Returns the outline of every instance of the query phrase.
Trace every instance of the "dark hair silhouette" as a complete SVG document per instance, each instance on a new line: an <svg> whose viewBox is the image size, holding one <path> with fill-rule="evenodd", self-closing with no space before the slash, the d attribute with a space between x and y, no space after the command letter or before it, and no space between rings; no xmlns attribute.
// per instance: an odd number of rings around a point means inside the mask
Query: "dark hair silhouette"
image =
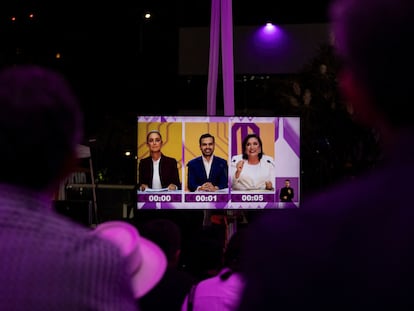
<svg viewBox="0 0 414 311"><path fill-rule="evenodd" d="M224 267L229 268L229 271L225 272L220 276L221 280L225 280L229 278L234 272L241 272L241 267L240 263L242 246L244 241L244 231L238 231L234 232L227 245L226 249L224 253L224 262L223 260Z"/></svg>
<svg viewBox="0 0 414 311"><path fill-rule="evenodd" d="M251 138L255 138L258 140L261 150L262 151L258 154L259 160L261 159L264 153L263 152L263 146L261 138L256 134L249 134L243 139L242 146L242 154L243 159L247 159L248 157L246 150L246 146L249 139Z"/></svg>
<svg viewBox="0 0 414 311"><path fill-rule="evenodd" d="M214 143L215 141L215 137L209 133L204 133L206 134L201 135L199 139L199 145L201 146L202 139L207 138L212 138Z"/></svg>

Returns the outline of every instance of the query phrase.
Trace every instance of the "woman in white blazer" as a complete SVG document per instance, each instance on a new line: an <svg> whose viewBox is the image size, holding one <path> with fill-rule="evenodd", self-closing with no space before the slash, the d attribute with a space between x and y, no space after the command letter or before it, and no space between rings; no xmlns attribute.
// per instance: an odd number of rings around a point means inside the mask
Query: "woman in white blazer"
<svg viewBox="0 0 414 311"><path fill-rule="evenodd" d="M244 139L242 143L242 154L233 156L231 162L231 168L232 190L274 190L275 176L275 170L273 158L264 154L263 151L261 138L255 134L249 134Z"/></svg>

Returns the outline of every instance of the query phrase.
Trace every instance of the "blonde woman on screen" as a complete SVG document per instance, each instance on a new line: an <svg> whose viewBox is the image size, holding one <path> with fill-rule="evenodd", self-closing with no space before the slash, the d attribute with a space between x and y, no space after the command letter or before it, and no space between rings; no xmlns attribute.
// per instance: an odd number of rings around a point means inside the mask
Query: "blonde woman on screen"
<svg viewBox="0 0 414 311"><path fill-rule="evenodd" d="M233 156L231 162L231 168L232 190L274 190L275 174L275 168L273 158L264 154L263 151L262 139L256 134L249 134L244 139L242 143L242 154Z"/></svg>
<svg viewBox="0 0 414 311"><path fill-rule="evenodd" d="M181 184L177 164L177 160L162 153L161 150L163 143L162 137L160 132L156 130L152 130L147 135L147 144L151 155L141 160L138 167L139 173L138 189L142 191L149 189L156 189L181 190Z"/></svg>

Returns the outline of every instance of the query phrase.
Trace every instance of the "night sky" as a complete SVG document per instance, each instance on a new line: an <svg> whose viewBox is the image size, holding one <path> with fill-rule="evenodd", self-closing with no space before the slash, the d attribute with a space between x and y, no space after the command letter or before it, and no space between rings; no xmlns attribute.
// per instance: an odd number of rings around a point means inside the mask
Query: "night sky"
<svg viewBox="0 0 414 311"><path fill-rule="evenodd" d="M121 149L134 148L135 116L143 111L166 114L173 113L177 110L178 48L178 36L180 27L208 27L210 23L210 1L201 0L115 1L104 2L72 0L54 1L19 0L19 1L0 1L0 66L21 63L34 63L51 67L63 73L68 79L77 93L85 113L85 139L98 138L99 152L98 162L113 162L109 154L119 154ZM299 0L275 1L257 0L253 1L233 1L233 25L258 25L270 20L281 24L298 23L316 23L327 22L327 8L329 0L317 1ZM143 20L143 16L146 11L151 11L153 18L150 23ZM55 58L58 52L61 58Z"/></svg>
<svg viewBox="0 0 414 311"><path fill-rule="evenodd" d="M159 1L126 1L120 0L115 2L61 1L29 1L0 1L0 34L3 38L0 50L0 59L1 65L16 62L33 62L55 67L67 75L77 91L88 114L103 109L103 101L110 103L110 109L119 110L131 110L130 105L138 107L131 109L139 111L140 102L150 102L155 104L164 98L173 99L165 94L174 93L175 85L174 81L177 75L178 47L178 31L180 27L210 26L210 1L203 0ZM269 20L279 23L318 23L327 21L326 15L328 0L318 1L292 0L286 1L257 0L253 1L233 1L233 25L257 25ZM148 11L152 13L153 18L150 23L143 20L143 14ZM151 95L146 95L150 91L158 91L162 88L166 91ZM56 52L61 54L61 59L55 59ZM10 20L14 16L16 21ZM33 12L33 17L28 16Z"/></svg>

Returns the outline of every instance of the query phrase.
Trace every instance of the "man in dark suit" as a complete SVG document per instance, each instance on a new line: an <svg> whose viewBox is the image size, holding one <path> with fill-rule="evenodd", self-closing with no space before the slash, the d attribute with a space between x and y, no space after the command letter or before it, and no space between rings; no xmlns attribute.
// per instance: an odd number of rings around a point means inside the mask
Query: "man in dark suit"
<svg viewBox="0 0 414 311"><path fill-rule="evenodd" d="M147 144L150 151L150 155L139 162L139 177L138 188L142 191L146 190L147 188L156 189L168 188L168 190L181 190L181 184L176 159L165 155L161 151L162 145L163 143L161 133L157 130L152 130L147 135Z"/></svg>
<svg viewBox="0 0 414 311"><path fill-rule="evenodd" d="M286 178L284 187L281 188L280 191L279 197L281 202L292 202L292 200L294 196L294 189L291 187L290 180Z"/></svg>
<svg viewBox="0 0 414 311"><path fill-rule="evenodd" d="M215 145L215 139L213 135L207 133L200 136L199 140L199 144L202 155L189 161L187 165L188 167L188 187L189 191L207 191L211 192L228 187L228 165L226 160L214 155Z"/></svg>

